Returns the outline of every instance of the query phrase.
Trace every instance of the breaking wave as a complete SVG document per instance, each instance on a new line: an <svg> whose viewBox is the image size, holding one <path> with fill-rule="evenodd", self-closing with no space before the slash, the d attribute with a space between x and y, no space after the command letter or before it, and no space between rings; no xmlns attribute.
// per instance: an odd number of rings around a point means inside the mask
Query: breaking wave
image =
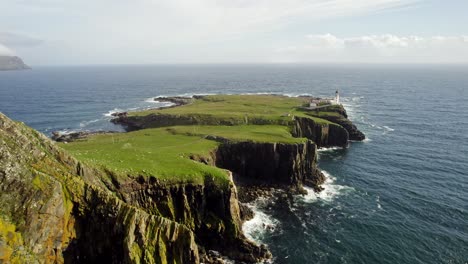
<svg viewBox="0 0 468 264"><path fill-rule="evenodd" d="M303 200L305 202L315 202L321 200L321 201L330 202L334 200L337 196L342 195L354 190L354 188L348 186L336 184L336 178L327 172L322 169L322 173L325 175L326 179L322 186L323 190L317 194L312 188L305 187L308 193L307 194L298 196L298 198Z"/></svg>

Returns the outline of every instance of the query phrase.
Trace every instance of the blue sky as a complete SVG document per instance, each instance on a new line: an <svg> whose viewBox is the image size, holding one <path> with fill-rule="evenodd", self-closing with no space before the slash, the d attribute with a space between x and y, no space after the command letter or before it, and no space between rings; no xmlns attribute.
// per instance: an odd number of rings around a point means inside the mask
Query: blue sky
<svg viewBox="0 0 468 264"><path fill-rule="evenodd" d="M468 0L255 0L66 0L0 0L0 54L16 54L32 65L120 64L183 63L270 63L299 62L309 63L332 62L395 63L468 63Z"/></svg>

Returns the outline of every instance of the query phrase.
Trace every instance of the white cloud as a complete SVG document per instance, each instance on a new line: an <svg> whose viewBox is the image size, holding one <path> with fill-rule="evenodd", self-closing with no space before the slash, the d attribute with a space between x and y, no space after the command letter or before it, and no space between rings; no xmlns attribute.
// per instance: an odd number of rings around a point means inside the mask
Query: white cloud
<svg viewBox="0 0 468 264"><path fill-rule="evenodd" d="M307 35L303 44L285 48L280 48L276 50L276 59L280 61L319 62L422 62L468 62L468 36L435 36L431 37L413 36L398 36L389 34L360 36L356 37L338 37L331 34L324 34L322 35Z"/></svg>
<svg viewBox="0 0 468 264"><path fill-rule="evenodd" d="M74 63L109 63L214 62L238 60L248 61L259 53L268 56L267 52L259 48L266 42L259 34L270 35L277 39L287 39L288 29L305 28L318 20L331 19L338 17L362 15L409 5L418 0L198 0L138 0L134 1L120 0L0 0L2 8L10 11L0 16L0 31L11 31L20 30L28 35L37 35L45 42L34 50L8 45L22 55L30 56L33 64L37 61L43 63L60 56L60 60L67 64ZM64 43L60 48L50 43ZM236 54L228 58L228 53Z"/></svg>
<svg viewBox="0 0 468 264"><path fill-rule="evenodd" d="M14 54L14 52L12 50L5 46L0 43L0 56L13 56Z"/></svg>

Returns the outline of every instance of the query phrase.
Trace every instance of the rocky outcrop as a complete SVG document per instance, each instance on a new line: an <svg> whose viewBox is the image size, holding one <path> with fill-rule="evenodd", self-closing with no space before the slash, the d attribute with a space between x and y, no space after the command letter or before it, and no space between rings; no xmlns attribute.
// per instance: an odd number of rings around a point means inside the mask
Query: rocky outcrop
<svg viewBox="0 0 468 264"><path fill-rule="evenodd" d="M311 118L303 117L295 117L295 122L292 128L291 132L294 137L304 137L309 139L316 143L320 147L330 147L335 146L342 147L346 147L348 143L349 138L349 134L347 130L341 126L334 123L318 123Z"/></svg>
<svg viewBox="0 0 468 264"><path fill-rule="evenodd" d="M14 56L0 56L0 71L15 70L23 70L30 69L30 67L25 64L20 57Z"/></svg>

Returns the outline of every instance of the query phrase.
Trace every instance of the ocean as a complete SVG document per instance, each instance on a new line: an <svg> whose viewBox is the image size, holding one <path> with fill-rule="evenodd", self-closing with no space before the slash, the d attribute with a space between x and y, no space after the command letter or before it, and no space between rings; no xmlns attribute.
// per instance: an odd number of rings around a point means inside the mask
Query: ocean
<svg viewBox="0 0 468 264"><path fill-rule="evenodd" d="M151 108L161 105L152 101L154 96L230 93L274 93L295 96L302 94L330 97L338 90L349 117L368 138L363 142L352 142L347 149L320 149L319 166L327 176L324 192L286 199L261 199L249 205L256 211L256 217L244 224L243 229L248 237L269 247L274 257L272 263L468 263L468 65L280 65L192 65L37 67L30 71L0 72L0 111L12 118L23 122L49 136L53 131L122 130L109 122L112 112Z"/></svg>

